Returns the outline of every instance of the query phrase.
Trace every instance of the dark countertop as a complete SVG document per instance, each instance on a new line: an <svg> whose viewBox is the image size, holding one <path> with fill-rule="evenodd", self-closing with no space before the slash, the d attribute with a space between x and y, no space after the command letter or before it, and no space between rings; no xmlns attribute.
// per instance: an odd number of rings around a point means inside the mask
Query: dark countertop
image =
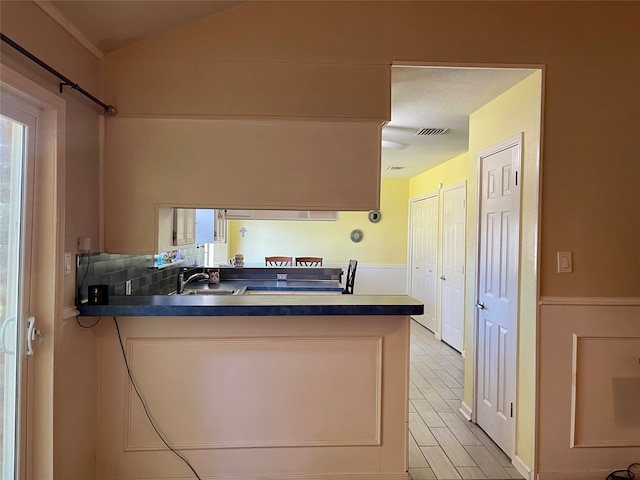
<svg viewBox="0 0 640 480"><path fill-rule="evenodd" d="M77 307L81 316L130 316L309 316L332 315L336 316L351 315L406 315L423 314L424 304L406 295L322 295L286 294L284 295L246 295L228 296L206 295L160 295L138 296L110 296L108 305L94 305L84 304Z"/></svg>

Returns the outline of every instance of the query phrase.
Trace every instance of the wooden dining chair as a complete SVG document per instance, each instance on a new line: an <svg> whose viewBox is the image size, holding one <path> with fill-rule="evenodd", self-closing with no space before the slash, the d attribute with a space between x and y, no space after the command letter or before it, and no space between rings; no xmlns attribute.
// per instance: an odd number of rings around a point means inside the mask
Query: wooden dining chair
<svg viewBox="0 0 640 480"><path fill-rule="evenodd" d="M323 258L321 257L296 257L296 266L307 266L311 267L322 266L323 264Z"/></svg>
<svg viewBox="0 0 640 480"><path fill-rule="evenodd" d="M355 275L358 262L355 260L351 259L349 262L345 283L345 287L342 293L345 294L353 294L354 292Z"/></svg>
<svg viewBox="0 0 640 480"><path fill-rule="evenodd" d="M292 266L292 256L266 256L265 259L265 266Z"/></svg>

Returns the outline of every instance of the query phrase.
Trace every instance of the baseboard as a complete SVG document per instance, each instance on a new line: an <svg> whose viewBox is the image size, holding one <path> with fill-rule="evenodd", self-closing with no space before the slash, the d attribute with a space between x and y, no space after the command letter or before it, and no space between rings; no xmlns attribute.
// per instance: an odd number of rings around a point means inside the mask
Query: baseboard
<svg viewBox="0 0 640 480"><path fill-rule="evenodd" d="M604 480L612 471L590 471L588 472L539 472L536 480Z"/></svg>
<svg viewBox="0 0 640 480"><path fill-rule="evenodd" d="M516 455L512 458L512 464L524 479L529 480L533 480L532 470Z"/></svg>
<svg viewBox="0 0 640 480"><path fill-rule="evenodd" d="M463 401L459 410L462 415L469 421L471 421L472 417L472 411L470 407Z"/></svg>
<svg viewBox="0 0 640 480"><path fill-rule="evenodd" d="M441 341L441 334L439 332L435 332L434 334L434 338L439 341Z"/></svg>

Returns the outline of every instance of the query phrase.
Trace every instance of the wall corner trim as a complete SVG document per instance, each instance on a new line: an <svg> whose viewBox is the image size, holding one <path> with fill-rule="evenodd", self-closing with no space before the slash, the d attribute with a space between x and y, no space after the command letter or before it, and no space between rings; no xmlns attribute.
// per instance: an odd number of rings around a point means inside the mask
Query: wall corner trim
<svg viewBox="0 0 640 480"><path fill-rule="evenodd" d="M70 20L48 0L41 0L33 2L41 9L53 20L57 23L79 43L99 60L102 60L104 56L103 52L96 47L78 28L74 23Z"/></svg>

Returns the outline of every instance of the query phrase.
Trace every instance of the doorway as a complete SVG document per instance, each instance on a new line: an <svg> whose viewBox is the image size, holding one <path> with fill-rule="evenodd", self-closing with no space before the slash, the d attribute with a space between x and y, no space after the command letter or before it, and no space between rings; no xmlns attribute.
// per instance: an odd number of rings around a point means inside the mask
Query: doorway
<svg viewBox="0 0 640 480"><path fill-rule="evenodd" d="M33 352L30 340L35 327L33 318L29 316L30 300L30 280L32 249L32 234L31 223L34 191L33 174L35 163L37 111L33 106L4 90L0 102L0 184L3 188L0 197L0 217L7 220L0 223L0 352L0 406L2 413L0 420L2 434L0 446L3 479L17 478L19 471L19 460L21 452L21 423L25 413L24 390L27 357Z"/></svg>
<svg viewBox="0 0 640 480"><path fill-rule="evenodd" d="M460 403L460 412L472 422L477 423L477 404L482 401L476 376L478 362L476 337L479 333L476 307L479 260L478 255L479 241L477 237L478 223L479 153L519 132L523 132L521 153L522 165L518 180L521 196L519 242L520 251L517 259L520 276L516 343L518 404L513 402L513 418L517 418L518 432L516 449L509 452L514 465L523 476L529 477L535 463L535 447L536 426L535 417L537 308L539 294L537 281L539 238L539 213L543 102L544 70L538 67L526 68L525 75L501 94L485 101L478 102L468 117L469 133L464 154L444 157L446 161L440 163L410 180L410 196L418 197L439 184L454 185L467 180L466 231L466 265L464 323L465 335L463 344L465 379L464 397ZM422 70L447 71L446 76L455 77L457 70L472 70L476 67L453 65L404 65L412 71L397 76L398 81L410 79L412 92L425 92L423 104L412 104L412 111L419 110L428 116L432 103L440 107L439 100L449 103L450 96L442 92L437 96L433 86L435 77L429 72L422 76ZM473 82L469 88L459 89L460 95L446 109L449 113L466 92L479 87L484 82ZM447 133L429 140L432 146L446 137ZM510 70L497 65L493 72ZM507 403L509 419L511 417L511 400ZM406 149L397 151L406 156ZM461 78L471 74L463 71ZM397 96L402 102L403 96L398 92ZM401 142L401 137L389 139Z"/></svg>
<svg viewBox="0 0 640 480"><path fill-rule="evenodd" d="M18 181L21 185L20 208L13 207L12 228L20 234L19 240L13 240L12 255L17 263L11 267L18 295L13 307L9 307L9 288L5 297L4 340L3 349L15 358L16 399L11 401L15 407L11 423L15 433L7 433L13 440L13 451L4 451L5 465L4 478L53 478L53 437L51 433L54 422L53 405L53 343L56 321L63 316L63 290L64 198L64 150L65 140L64 129L58 127L65 124L65 103L63 99L8 67L1 64L0 72L1 114L5 125L11 125L12 147L16 159L23 157L22 179ZM27 148L20 155L18 147L13 147L14 139ZM14 327L13 321L5 322L10 317L16 318Z"/></svg>
<svg viewBox="0 0 640 480"><path fill-rule="evenodd" d="M441 336L443 341L458 351L462 353L464 348L464 302L465 280L466 200L466 182L442 189L442 226L440 243L442 251L441 274L440 278L441 286L440 300Z"/></svg>
<svg viewBox="0 0 640 480"><path fill-rule="evenodd" d="M522 135L516 135L479 153L478 224L478 254L476 318L476 386L475 413L476 423L512 458L515 450L515 422L517 327L519 272L520 218L520 186L518 179L521 169Z"/></svg>
<svg viewBox="0 0 640 480"><path fill-rule="evenodd" d="M411 234L410 241L410 269L409 280L411 296L424 303L424 314L412 317L418 322L433 332L436 332L436 282L438 269L437 262L438 216L438 193L432 193L426 196L410 202L410 230Z"/></svg>

